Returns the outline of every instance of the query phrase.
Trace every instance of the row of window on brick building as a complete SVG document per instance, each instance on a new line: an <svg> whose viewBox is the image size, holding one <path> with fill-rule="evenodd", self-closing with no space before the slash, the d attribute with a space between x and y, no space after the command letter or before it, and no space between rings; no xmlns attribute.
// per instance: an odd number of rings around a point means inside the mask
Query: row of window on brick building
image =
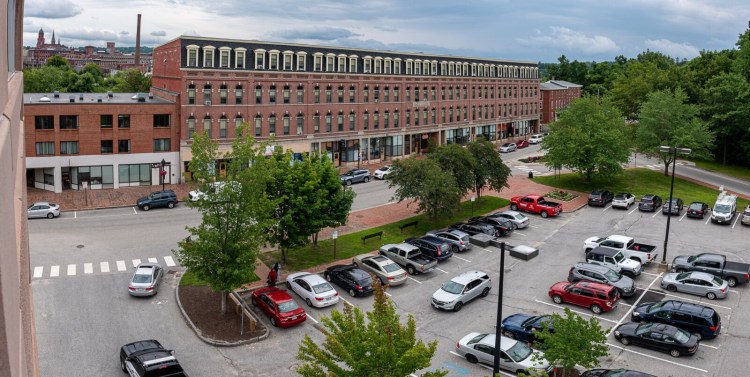
<svg viewBox="0 0 750 377"><path fill-rule="evenodd" d="M353 85L348 85L348 91L342 83L337 86L328 84L323 88L319 85L314 85L311 103L341 103L400 102L402 98L407 102L430 101L438 100L436 86L411 87L407 85L403 98L398 86L391 88L385 85L381 91L380 85L374 85L371 90L369 85L365 85L357 100L357 88ZM256 85L254 91L254 104L275 104L279 103L288 104L306 104L304 85L298 85L293 91L290 85L277 86L272 84L265 90L262 85ZM519 98L532 98L537 99L538 93L536 86L478 86L471 86L471 99L495 99L495 93L497 88L498 99ZM457 86L440 87L440 100L469 100L469 91L466 86ZM202 90L204 105L212 105L214 101L214 91L211 84L204 84ZM230 104L229 87L225 84L220 84L218 92L219 104ZM234 104L244 104L244 91L241 84L236 84L234 88ZM187 99L188 104L196 104L197 96L197 89L195 84L188 84Z"/></svg>
<svg viewBox="0 0 750 377"><path fill-rule="evenodd" d="M79 115L59 115L58 123L60 130L77 130L79 127ZM38 115L34 117L36 130L55 130L55 115ZM169 128L171 125L171 118L170 114L153 114L153 128ZM131 126L131 116L128 114L117 114L117 127L121 129L129 129ZM100 117L100 122L99 126L102 128L113 128L115 119L113 114L102 114Z"/></svg>
<svg viewBox="0 0 750 377"><path fill-rule="evenodd" d="M119 139L117 140L100 140L100 154L111 154L115 153L114 145L117 145L117 153L131 153L131 139ZM55 141L43 141L35 143L35 148L36 156L50 156L55 155ZM79 141L59 141L59 155L76 155L80 154ZM169 152L171 149L171 138L158 138L153 140L153 152ZM87 154L95 154L93 153L84 153Z"/></svg>

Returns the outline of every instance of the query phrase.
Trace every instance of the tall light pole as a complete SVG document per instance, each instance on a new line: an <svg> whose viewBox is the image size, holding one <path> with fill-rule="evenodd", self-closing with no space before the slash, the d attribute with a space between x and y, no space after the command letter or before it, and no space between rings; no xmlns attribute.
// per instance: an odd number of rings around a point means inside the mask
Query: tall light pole
<svg viewBox="0 0 750 377"><path fill-rule="evenodd" d="M687 148L681 148L665 146L660 146L660 152L672 154L672 170L670 190L668 205L668 215L667 220L665 237L664 244L664 248L662 260L662 266L666 268L667 264L666 259L668 242L670 225L670 221L672 216L672 203L676 162L677 152L687 155L691 153L691 149Z"/></svg>
<svg viewBox="0 0 750 377"><path fill-rule="evenodd" d="M493 376L498 375L500 371L499 366L499 352L501 344L502 329L501 331L502 320L503 290L505 249L506 245L505 242L500 242L500 263L499 286L497 310L495 338L493 368Z"/></svg>

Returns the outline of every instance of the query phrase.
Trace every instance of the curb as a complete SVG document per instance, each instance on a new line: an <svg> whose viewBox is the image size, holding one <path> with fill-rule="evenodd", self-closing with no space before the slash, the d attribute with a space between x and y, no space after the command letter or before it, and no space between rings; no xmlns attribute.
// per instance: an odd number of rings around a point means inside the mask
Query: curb
<svg viewBox="0 0 750 377"><path fill-rule="evenodd" d="M183 317L190 326L198 338L209 345L223 347L231 347L254 343L267 338L270 334L270 329L264 325L265 331L262 335L248 340L244 340L236 342L226 342L204 337L198 328L194 324L185 311L179 299L179 288L181 279L184 274L180 274L175 291L175 296L178 307L183 316ZM254 318L259 322L258 318ZM251 314L255 317L254 313Z"/></svg>

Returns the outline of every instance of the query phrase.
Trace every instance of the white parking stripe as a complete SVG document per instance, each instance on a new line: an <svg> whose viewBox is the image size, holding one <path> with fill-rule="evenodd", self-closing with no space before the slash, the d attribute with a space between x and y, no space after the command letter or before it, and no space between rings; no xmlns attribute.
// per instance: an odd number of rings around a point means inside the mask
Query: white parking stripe
<svg viewBox="0 0 750 377"><path fill-rule="evenodd" d="M684 300L695 302L701 304L705 304L704 302L697 300L685 297L683 297L672 294L665 292L661 292L666 296L674 297L679 299ZM712 308L713 307L717 307L728 310L732 310L732 308L711 303Z"/></svg>
<svg viewBox="0 0 750 377"><path fill-rule="evenodd" d="M136 215L138 214L138 213L135 208L136 207L132 207L133 210Z"/></svg>
<svg viewBox="0 0 750 377"><path fill-rule="evenodd" d="M448 272L436 267L435 269L442 272L446 274L448 274Z"/></svg>
<svg viewBox="0 0 750 377"><path fill-rule="evenodd" d="M653 280L638 298L628 311L621 318L607 333L608 337L614 330L616 328L628 317L633 309L633 307L637 306L638 304L643 298L657 280L661 277L662 273L660 273L657 277L653 279Z"/></svg>
<svg viewBox="0 0 750 377"><path fill-rule="evenodd" d="M687 210L678 221L679 222L680 222L686 217L687 213Z"/></svg>
<svg viewBox="0 0 750 377"><path fill-rule="evenodd" d="M133 266L134 267L135 267L141 263L141 259L134 259L132 260Z"/></svg>
<svg viewBox="0 0 750 377"><path fill-rule="evenodd" d="M76 264L68 264L67 269L67 274L68 276L72 276L76 275Z"/></svg>
<svg viewBox="0 0 750 377"><path fill-rule="evenodd" d="M708 224L708 223L711 219L711 217L710 215L704 224Z"/></svg>
<svg viewBox="0 0 750 377"><path fill-rule="evenodd" d="M176 266L176 264L173 259L172 256L165 256L164 258L165 262L168 267L172 267Z"/></svg>
<svg viewBox="0 0 750 377"><path fill-rule="evenodd" d="M706 370L679 363L669 360L653 356L643 353L631 350L627 348L616 345L609 343L605 343L610 346L621 350L639 355L658 360L663 361L675 365L680 366L691 369L700 371L704 373L708 373L708 371Z"/></svg>
<svg viewBox="0 0 750 377"><path fill-rule="evenodd" d="M59 276L59 272L60 266L58 265L53 265L55 266L51 266L50 275L50 277L55 277Z"/></svg>
<svg viewBox="0 0 750 377"><path fill-rule="evenodd" d="M613 207L612 206L611 203L608 207L604 208L602 212L604 212Z"/></svg>
<svg viewBox="0 0 750 377"><path fill-rule="evenodd" d="M588 316L613 323L617 323L616 321L605 318L595 315L583 312L573 309L570 310L572 311L579 314ZM561 309L564 309L565 307L555 304L542 301L538 300L539 299L534 299L536 302L554 307Z"/></svg>
<svg viewBox="0 0 750 377"><path fill-rule="evenodd" d="M104 261L106 262L100 262L100 269L102 273L110 273L109 262Z"/></svg>
<svg viewBox="0 0 750 377"><path fill-rule="evenodd" d="M311 319L313 321L317 324L320 322L318 321L309 314L309 311L307 314L307 318Z"/></svg>
<svg viewBox="0 0 750 377"><path fill-rule="evenodd" d="M738 216L735 216L735 220L732 226L732 229L734 229L737 223L741 216L740 215L736 215Z"/></svg>
<svg viewBox="0 0 750 377"><path fill-rule="evenodd" d="M460 257L454 254L453 257L454 258L456 258L462 260L466 262L471 263L471 261Z"/></svg>
<svg viewBox="0 0 750 377"><path fill-rule="evenodd" d="M656 216L656 215L660 214L661 211L659 210L655 210L653 216L652 214L652 218L655 218Z"/></svg>
<svg viewBox="0 0 750 377"><path fill-rule="evenodd" d="M119 271L124 271L126 270L126 266L124 261L120 260L118 261L116 261L117 269Z"/></svg>
<svg viewBox="0 0 750 377"><path fill-rule="evenodd" d="M512 234L521 235L525 237L527 237L527 235L522 232L518 231L514 231L514 233Z"/></svg>
<svg viewBox="0 0 750 377"><path fill-rule="evenodd" d="M633 210L628 213L628 214L632 214L634 212L638 210L638 206L636 206Z"/></svg>
<svg viewBox="0 0 750 377"><path fill-rule="evenodd" d="M714 349L718 349L720 347L714 346L713 346L705 344L699 343L699 346L704 347L706 347Z"/></svg>
<svg viewBox="0 0 750 377"><path fill-rule="evenodd" d="M415 279L409 276L407 276L410 280L414 281L419 284L424 284L418 280Z"/></svg>
<svg viewBox="0 0 750 377"><path fill-rule="evenodd" d="M93 272L93 264L91 263L84 263L84 274L92 274Z"/></svg>
<svg viewBox="0 0 750 377"><path fill-rule="evenodd" d="M36 278L41 278L43 275L43 271L44 267L42 266L36 266L34 269L33 277Z"/></svg>
<svg viewBox="0 0 750 377"><path fill-rule="evenodd" d="M148 258L148 261L151 263L158 263L158 262L157 258Z"/></svg>
<svg viewBox="0 0 750 377"><path fill-rule="evenodd" d="M353 304L342 297L339 298L347 305L351 307L355 306Z"/></svg>
<svg viewBox="0 0 750 377"><path fill-rule="evenodd" d="M662 274L656 274L643 271L642 270L642 274L653 276L659 276Z"/></svg>

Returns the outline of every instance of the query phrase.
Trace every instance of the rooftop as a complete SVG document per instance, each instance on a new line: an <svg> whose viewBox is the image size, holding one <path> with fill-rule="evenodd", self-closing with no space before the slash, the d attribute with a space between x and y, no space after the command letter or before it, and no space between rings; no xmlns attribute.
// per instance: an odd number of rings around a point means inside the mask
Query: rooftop
<svg viewBox="0 0 750 377"><path fill-rule="evenodd" d="M163 104L171 104L173 102L145 93L61 93L50 92L52 93L24 93L24 105L53 103L56 104L79 104L83 103L92 104L100 103L104 104L109 103L121 104L128 103L136 104L138 103ZM139 96L143 101L137 100Z"/></svg>

